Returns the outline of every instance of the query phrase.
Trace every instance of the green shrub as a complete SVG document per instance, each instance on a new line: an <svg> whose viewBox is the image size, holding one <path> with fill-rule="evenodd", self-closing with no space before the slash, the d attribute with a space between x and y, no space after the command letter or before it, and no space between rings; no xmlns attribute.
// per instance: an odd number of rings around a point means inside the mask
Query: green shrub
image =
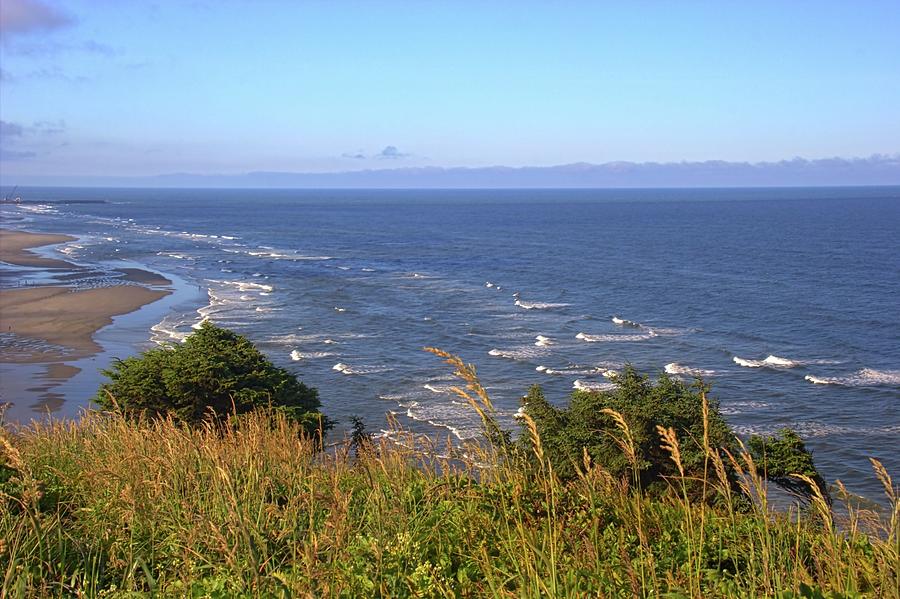
<svg viewBox="0 0 900 599"><path fill-rule="evenodd" d="M231 331L217 327L207 321L182 344L150 350L139 356L117 361L112 368L102 372L112 381L102 385L94 401L106 409L117 409L130 416L171 416L180 421L197 423L209 418L245 413L262 406L269 406L302 423L309 433L332 426L318 410L320 406L317 390L306 386L287 370L275 366L246 338Z"/></svg>
<svg viewBox="0 0 900 599"><path fill-rule="evenodd" d="M734 457L739 455L737 439L722 415L717 400L707 399L706 440L704 445L704 402L710 387L699 380L689 384L663 373L655 383L629 366L616 379L616 389L609 391L575 391L567 408L556 407L548 402L539 386L533 386L524 400L524 412L533 419L545 453L558 477L564 480L572 479L583 462L585 450L593 463L601 466L616 478L628 478L639 484L641 488L652 493L666 489L665 481L681 476L670 452L662 446L658 426L673 430L676 436L687 491L698 500L704 486L696 484L714 467L707 459L706 446L713 451L728 450ZM808 485L790 475L799 473L811 477L825 494L825 483L813 464L812 457L797 434L786 428L778 437L753 437L750 441L751 453L762 475L790 492L810 498ZM613 410L621 415L628 427L634 447L634 464L620 445L623 435L612 416L603 410ZM731 488L740 494L736 474L729 459L719 453ZM518 445L532 455L532 435L522 434Z"/></svg>
<svg viewBox="0 0 900 599"><path fill-rule="evenodd" d="M827 502L832 503L825 481L815 467L812 457L799 435L786 427L773 436L751 436L748 443L753 458L762 470L766 478L792 493L811 499L816 493L808 483L793 476L798 474L806 476L813 481Z"/></svg>

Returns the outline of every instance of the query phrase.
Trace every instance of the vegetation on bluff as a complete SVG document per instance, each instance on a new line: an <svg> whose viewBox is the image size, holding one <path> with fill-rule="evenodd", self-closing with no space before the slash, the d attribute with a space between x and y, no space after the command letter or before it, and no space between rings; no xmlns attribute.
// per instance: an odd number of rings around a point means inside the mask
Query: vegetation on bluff
<svg viewBox="0 0 900 599"><path fill-rule="evenodd" d="M121 411L128 416L170 416L179 421L195 424L211 418L223 418L231 414L242 414L263 406L270 406L302 424L308 433L330 428L330 424L318 410L320 406L317 390L306 386L287 370L275 366L245 337L206 321L184 343L150 350L138 356L116 361L111 369L103 372L111 381L101 386L95 400L102 407Z"/></svg>
<svg viewBox="0 0 900 599"><path fill-rule="evenodd" d="M627 597L900 597L900 503L894 483L876 460L872 462L888 496L889 513L882 518L853 504L841 489L833 511L811 469L794 478L781 467L812 468L808 453L787 434L757 441L755 451L743 447L732 435L702 388L662 377L657 384L628 371L612 394L576 393L569 408L554 408L533 388L525 402L523 438L515 442L497 424L490 399L469 364L440 351L464 380L457 392L482 416L489 442L439 446L395 427L389 435L372 440L356 422L353 437L323 452L302 423L274 406L197 423L171 412L93 412L74 423L37 424L0 438L0 578L5 596L318 597ZM772 511L759 455L780 462L775 474L803 482L811 498L801 510ZM581 441L570 441L565 432L581 434Z"/></svg>

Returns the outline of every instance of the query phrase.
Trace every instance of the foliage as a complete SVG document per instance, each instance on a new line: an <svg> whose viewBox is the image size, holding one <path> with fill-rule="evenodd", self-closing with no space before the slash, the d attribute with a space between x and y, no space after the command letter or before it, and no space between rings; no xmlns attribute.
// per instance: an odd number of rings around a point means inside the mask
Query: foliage
<svg viewBox="0 0 900 599"><path fill-rule="evenodd" d="M832 503L826 483L814 465L812 456L799 436L795 431L785 428L773 436L751 436L748 442L749 447L755 461L762 467L765 477L782 487L794 493L810 499L815 496L816 489L823 495L827 502ZM809 482L797 477L798 473L810 479L817 485L815 490Z"/></svg>
<svg viewBox="0 0 900 599"><path fill-rule="evenodd" d="M102 385L94 401L106 409L118 409L131 416L171 416L177 420L195 424L211 417L220 418L232 413L243 414L261 406L271 406L300 422L309 434L331 426L318 410L320 405L317 390L306 386L285 369L274 366L249 340L231 331L217 327L207 321L182 344L148 351L139 356L117 361L111 369L102 371L111 381Z"/></svg>
<svg viewBox="0 0 900 599"><path fill-rule="evenodd" d="M348 446L349 449L358 460L360 453L366 452L372 448L372 435L366 429L364 421L357 416L351 416L351 428Z"/></svg>
<svg viewBox="0 0 900 599"><path fill-rule="evenodd" d="M776 513L755 506L743 513L665 495L654 499L620 483L598 466L581 467L582 474L565 483L547 471L525 472L475 445L464 446L447 456L401 430L372 441L374 448L352 459L347 451L321 453L296 422L275 411L261 410L227 419L219 427L187 425L172 418L132 419L116 414L89 413L76 423L35 424L14 434L0 431L0 463L12 471L6 494L0 494L0 584L7 596L28 597L596 597L863 597L900 599L898 523L851 508L842 531L823 527L805 513ZM898 503L894 493L887 508L897 514ZM888 490L893 488L886 473L880 473ZM753 462L738 458L745 469Z"/></svg>
<svg viewBox="0 0 900 599"><path fill-rule="evenodd" d="M703 402L709 388L699 382L690 385L663 373L656 384L629 366L615 379L616 387L613 391L575 391L567 408L555 407L546 400L540 387L533 386L523 401L524 410L534 421L546 454L558 476L565 480L573 479L583 461L585 449L593 462L601 466L616 478L631 478L634 473L641 488L651 491L665 489L665 480L680 474L670 452L661 446L658 426L673 430L677 437L681 464L688 476L701 478L708 464L705 446L734 450L737 441L714 400ZM627 426L634 449L634 463L621 448L622 433L609 409L622 416ZM519 441L528 449L532 443L530 435L523 435Z"/></svg>

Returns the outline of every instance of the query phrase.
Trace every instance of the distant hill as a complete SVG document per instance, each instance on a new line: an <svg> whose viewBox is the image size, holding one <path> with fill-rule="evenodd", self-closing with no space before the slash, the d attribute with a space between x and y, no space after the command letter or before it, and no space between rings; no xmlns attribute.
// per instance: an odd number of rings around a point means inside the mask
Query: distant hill
<svg viewBox="0 0 900 599"><path fill-rule="evenodd" d="M611 162L602 164L580 163L542 167L414 167L317 173L259 171L240 174L210 174L176 173L144 177L55 176L6 176L3 184L82 186L272 188L612 188L822 186L900 185L900 154L858 158L794 159L775 162L738 162L716 161L659 163Z"/></svg>

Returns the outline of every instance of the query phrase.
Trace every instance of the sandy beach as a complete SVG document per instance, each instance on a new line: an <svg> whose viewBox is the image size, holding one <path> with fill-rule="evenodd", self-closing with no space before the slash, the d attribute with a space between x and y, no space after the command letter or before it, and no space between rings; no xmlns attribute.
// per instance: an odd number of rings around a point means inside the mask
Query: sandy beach
<svg viewBox="0 0 900 599"><path fill-rule="evenodd" d="M78 266L63 260L43 257L29 249L74 241L76 238L67 235L47 234L0 229L0 261L15 265L21 266L54 269L74 269Z"/></svg>
<svg viewBox="0 0 900 599"><path fill-rule="evenodd" d="M100 349L93 339L94 332L111 323L114 316L128 313L168 295L168 291L151 289L135 285L123 285L110 287L82 290L74 290L57 286L7 290L0 292L0 321L3 327L2 332L45 342L46 346L32 344L29 352L5 353L4 361L25 362L41 362L64 359L75 359L94 353Z"/></svg>
<svg viewBox="0 0 900 599"><path fill-rule="evenodd" d="M169 289L155 289L147 286L161 286L170 284L169 280L155 273L134 268L117 269L122 281L129 284L83 289L62 285L53 285L0 290L0 334L4 335L1 361L11 363L45 363L79 359L96 353L100 348L93 337L97 331L113 322L113 317L134 311L171 293ZM14 265L57 270L79 271L83 268L65 261L41 256L30 249L75 240L71 236L0 230L0 260ZM62 272L58 280L78 279Z"/></svg>

